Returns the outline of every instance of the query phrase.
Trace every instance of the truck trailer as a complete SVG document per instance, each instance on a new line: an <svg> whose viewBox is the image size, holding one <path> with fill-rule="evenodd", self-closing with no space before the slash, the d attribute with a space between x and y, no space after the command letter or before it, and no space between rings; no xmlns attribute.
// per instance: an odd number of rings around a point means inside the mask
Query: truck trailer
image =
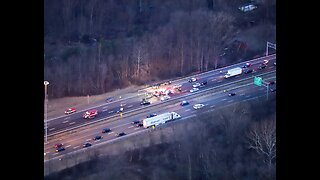
<svg viewBox="0 0 320 180"><path fill-rule="evenodd" d="M168 113L163 113L163 114L148 118L144 119L143 122L143 127L146 128L153 126L155 126L166 123L166 122L174 120L181 118L181 116L175 112L166 112Z"/></svg>
<svg viewBox="0 0 320 180"><path fill-rule="evenodd" d="M225 75L224 77L227 78L242 74L242 68L238 67L237 68L229 69Z"/></svg>

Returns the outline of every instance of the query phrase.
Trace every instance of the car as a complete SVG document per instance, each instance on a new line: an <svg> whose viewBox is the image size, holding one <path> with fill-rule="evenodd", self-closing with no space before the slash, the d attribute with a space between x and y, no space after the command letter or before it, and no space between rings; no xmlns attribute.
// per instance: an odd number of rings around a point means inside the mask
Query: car
<svg viewBox="0 0 320 180"><path fill-rule="evenodd" d="M195 78L191 78L187 81L191 83L192 82L194 82L198 80Z"/></svg>
<svg viewBox="0 0 320 180"><path fill-rule="evenodd" d="M241 68L247 68L251 66L253 64L249 63L247 63Z"/></svg>
<svg viewBox="0 0 320 180"><path fill-rule="evenodd" d="M183 101L179 104L182 106L189 105L189 102L187 101Z"/></svg>
<svg viewBox="0 0 320 180"><path fill-rule="evenodd" d="M192 87L196 88L201 86L201 84L200 83L196 83L192 85L194 86Z"/></svg>
<svg viewBox="0 0 320 180"><path fill-rule="evenodd" d="M93 140L98 140L102 139L102 136L98 135L94 137Z"/></svg>
<svg viewBox="0 0 320 180"><path fill-rule="evenodd" d="M55 148L59 148L63 146L63 144L61 143L56 144L54 146Z"/></svg>
<svg viewBox="0 0 320 180"><path fill-rule="evenodd" d="M267 84L270 85L275 84L275 81L268 81Z"/></svg>
<svg viewBox="0 0 320 180"><path fill-rule="evenodd" d="M147 118L153 117L158 115L155 113L151 113L153 114L147 115Z"/></svg>
<svg viewBox="0 0 320 180"><path fill-rule="evenodd" d="M142 123L138 123L137 125L136 123L136 127L142 127L144 125Z"/></svg>
<svg viewBox="0 0 320 180"><path fill-rule="evenodd" d="M276 62L274 62L273 65L276 66Z"/></svg>
<svg viewBox="0 0 320 180"><path fill-rule="evenodd" d="M93 145L92 144L88 142L83 144L83 148L89 147Z"/></svg>
<svg viewBox="0 0 320 180"><path fill-rule="evenodd" d="M107 128L104 128L102 131L102 133L106 133L111 132L111 129Z"/></svg>
<svg viewBox="0 0 320 180"><path fill-rule="evenodd" d="M266 66L265 64L261 64L258 68L261 70L267 67Z"/></svg>
<svg viewBox="0 0 320 180"><path fill-rule="evenodd" d="M117 111L117 113L122 113L124 109L122 108L124 107L120 107Z"/></svg>
<svg viewBox="0 0 320 180"><path fill-rule="evenodd" d="M118 137L126 135L126 133L122 132L115 135Z"/></svg>
<svg viewBox="0 0 320 180"><path fill-rule="evenodd" d="M167 81L162 84L164 85L169 85L173 82L171 81Z"/></svg>
<svg viewBox="0 0 320 180"><path fill-rule="evenodd" d="M205 104L196 104L192 107L195 109L199 109L205 106L203 105Z"/></svg>
<svg viewBox="0 0 320 180"><path fill-rule="evenodd" d="M191 93L194 92L198 91L200 89L196 88L192 88L190 91Z"/></svg>
<svg viewBox="0 0 320 180"><path fill-rule="evenodd" d="M228 94L229 97L234 96L237 94L233 92L232 92Z"/></svg>
<svg viewBox="0 0 320 180"><path fill-rule="evenodd" d="M65 114L70 114L76 112L76 109L74 108L67 108L69 109L65 110Z"/></svg>
<svg viewBox="0 0 320 180"><path fill-rule="evenodd" d="M264 60L263 64L267 65L269 61L270 60Z"/></svg>
<svg viewBox="0 0 320 180"><path fill-rule="evenodd" d="M135 120L130 123L132 124L137 124L141 122L139 120Z"/></svg>
<svg viewBox="0 0 320 180"><path fill-rule="evenodd" d="M66 149L64 147L60 147L56 149L56 152L60 152Z"/></svg>
<svg viewBox="0 0 320 180"><path fill-rule="evenodd" d="M246 69L244 72L245 74L252 73L254 71L251 69Z"/></svg>
<svg viewBox="0 0 320 180"><path fill-rule="evenodd" d="M163 101L167 100L171 98L170 96L164 96L159 99L162 101Z"/></svg>
<svg viewBox="0 0 320 180"><path fill-rule="evenodd" d="M201 81L201 86L207 85L207 81L203 81L202 83Z"/></svg>
<svg viewBox="0 0 320 180"><path fill-rule="evenodd" d="M106 99L106 102L110 102L114 101L114 97L110 97Z"/></svg>
<svg viewBox="0 0 320 180"><path fill-rule="evenodd" d="M276 88L270 88L271 93L272 92L275 92L276 90Z"/></svg>
<svg viewBox="0 0 320 180"><path fill-rule="evenodd" d="M148 101L144 101L146 100L143 101L139 104L144 105L148 105L152 104Z"/></svg>

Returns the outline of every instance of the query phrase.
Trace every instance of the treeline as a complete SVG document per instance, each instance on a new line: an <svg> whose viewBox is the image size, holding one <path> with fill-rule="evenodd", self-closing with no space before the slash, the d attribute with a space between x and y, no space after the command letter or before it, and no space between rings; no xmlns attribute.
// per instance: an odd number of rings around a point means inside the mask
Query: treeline
<svg viewBox="0 0 320 180"><path fill-rule="evenodd" d="M73 179L121 179L144 180L178 179L200 179L204 180L219 179L258 179L271 180L276 179L276 111L275 97L271 97L267 103L264 98L256 100L254 103L242 102L229 107L206 114L199 115L192 120L182 121L181 123L173 124L167 128L173 128L174 134L168 137L161 130L161 144L129 151L122 155L94 158L90 161L48 176L44 178L48 180L58 179L62 180ZM150 135L140 135L144 138L148 138L150 142L153 142L153 137L151 133ZM131 142L133 146L138 147L139 142ZM270 111L263 111L268 108Z"/></svg>
<svg viewBox="0 0 320 180"><path fill-rule="evenodd" d="M45 35L44 56L45 79L50 82L50 87L48 92L50 97L57 97L99 94L127 86L133 83L139 84L161 79L183 76L191 73L204 71L222 66L235 59L229 56L229 62L223 58L224 48L228 45L239 29L247 20L241 16L237 8L241 1L231 0L226 1L214 0L168 0L164 1L138 0L134 1L114 0L46 0L44 9L45 13L44 31ZM244 49L238 48L233 57L240 58L250 55ZM260 19L268 18L265 13L261 13Z"/></svg>

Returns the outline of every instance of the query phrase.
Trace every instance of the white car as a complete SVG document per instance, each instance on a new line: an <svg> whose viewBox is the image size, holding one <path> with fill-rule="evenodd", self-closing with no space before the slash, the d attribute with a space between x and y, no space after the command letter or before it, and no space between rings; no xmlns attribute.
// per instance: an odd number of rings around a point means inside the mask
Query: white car
<svg viewBox="0 0 320 180"><path fill-rule="evenodd" d="M196 88L201 86L201 84L199 83L197 83L192 85L194 86L192 87Z"/></svg>
<svg viewBox="0 0 320 180"><path fill-rule="evenodd" d="M192 107L195 109L199 109L205 106L203 105L205 104L196 104Z"/></svg>
<svg viewBox="0 0 320 180"><path fill-rule="evenodd" d="M190 93L198 91L200 89L198 88L193 88L189 91L192 92Z"/></svg>
<svg viewBox="0 0 320 180"><path fill-rule="evenodd" d="M164 101L167 100L171 98L170 96L164 96L160 98L162 100L160 101Z"/></svg>
<svg viewBox="0 0 320 180"><path fill-rule="evenodd" d="M191 82L189 83L194 82L198 80L196 78L192 78L187 81L189 82Z"/></svg>

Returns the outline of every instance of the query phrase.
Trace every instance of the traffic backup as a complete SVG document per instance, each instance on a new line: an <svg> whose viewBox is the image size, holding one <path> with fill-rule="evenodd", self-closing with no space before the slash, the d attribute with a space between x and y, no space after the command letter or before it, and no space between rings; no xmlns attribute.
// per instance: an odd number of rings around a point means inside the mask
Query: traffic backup
<svg viewBox="0 0 320 180"><path fill-rule="evenodd" d="M143 126L144 128L148 128L152 126L157 126L161 124L167 123L167 122L181 118L181 116L175 112L168 112L166 113L152 117L144 119L143 122Z"/></svg>

